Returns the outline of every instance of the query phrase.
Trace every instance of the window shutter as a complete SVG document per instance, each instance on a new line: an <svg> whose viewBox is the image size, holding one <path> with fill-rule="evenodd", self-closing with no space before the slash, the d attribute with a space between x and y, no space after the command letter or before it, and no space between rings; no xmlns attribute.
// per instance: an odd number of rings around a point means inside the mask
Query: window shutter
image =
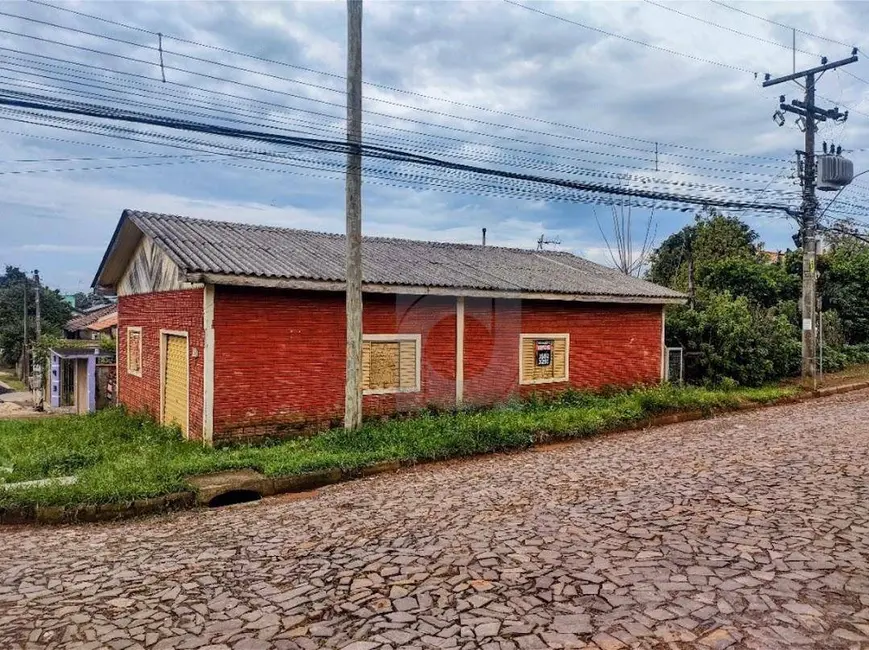
<svg viewBox="0 0 869 650"><path fill-rule="evenodd" d="M526 335L521 337L520 370L520 383L533 383L551 381L567 381L567 356L568 352L567 335ZM543 346L550 343L550 362L546 365L538 365L538 341Z"/></svg>
<svg viewBox="0 0 869 650"><path fill-rule="evenodd" d="M408 390L417 388L417 356L416 341L410 340L402 340L400 343L400 365L399 388L403 390Z"/></svg>
<svg viewBox="0 0 869 650"><path fill-rule="evenodd" d="M142 347L141 342L141 329L127 329L127 372L133 374L139 374L141 370Z"/></svg>
<svg viewBox="0 0 869 650"><path fill-rule="evenodd" d="M371 393L410 392L419 390L418 335L406 335L396 334L394 339L387 335L373 335L363 340L362 359L363 390Z"/></svg>
<svg viewBox="0 0 869 650"><path fill-rule="evenodd" d="M567 379L566 367L567 351L567 342L565 338L554 338L552 366L553 378Z"/></svg>
<svg viewBox="0 0 869 650"><path fill-rule="evenodd" d="M369 390L371 387L370 383L371 381L370 365L371 361L371 343L364 340L362 348L362 390Z"/></svg>
<svg viewBox="0 0 869 650"><path fill-rule="evenodd" d="M399 388L399 342L372 342L369 367L370 379L370 388L378 390Z"/></svg>

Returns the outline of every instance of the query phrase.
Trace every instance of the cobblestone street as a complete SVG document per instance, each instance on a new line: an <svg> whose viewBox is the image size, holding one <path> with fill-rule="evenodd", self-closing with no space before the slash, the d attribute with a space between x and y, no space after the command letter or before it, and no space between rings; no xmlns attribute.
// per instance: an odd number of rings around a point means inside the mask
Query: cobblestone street
<svg viewBox="0 0 869 650"><path fill-rule="evenodd" d="M646 431L613 435L534 451L441 464L331 487L309 497L277 497L254 504L106 525L0 529L0 648L128 648L238 650L341 648L470 648L535 650L539 648L869 648L869 393L863 392Z"/></svg>

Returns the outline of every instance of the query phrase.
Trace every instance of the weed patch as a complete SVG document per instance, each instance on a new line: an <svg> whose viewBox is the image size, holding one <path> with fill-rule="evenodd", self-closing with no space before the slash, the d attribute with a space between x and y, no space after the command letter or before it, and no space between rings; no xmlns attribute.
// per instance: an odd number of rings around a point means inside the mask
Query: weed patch
<svg viewBox="0 0 869 650"><path fill-rule="evenodd" d="M0 474L0 481L7 483L69 475L78 476L76 484L39 486L26 489L0 490L0 506L89 504L119 502L161 495L186 489L185 476L226 470L250 468L274 477L328 469L353 470L384 461L428 461L525 448L539 441L576 438L631 425L664 413L701 410L705 413L734 408L743 403L766 403L794 393L798 389L776 387L724 390L664 386L608 391L605 395L570 391L487 410L472 410L449 413L426 410L418 416L366 423L358 432L333 429L316 436L261 445L246 444L212 449L182 439L177 429L159 426L148 417L113 408L88 415L18 421L0 420L0 465L13 468L11 473Z"/></svg>

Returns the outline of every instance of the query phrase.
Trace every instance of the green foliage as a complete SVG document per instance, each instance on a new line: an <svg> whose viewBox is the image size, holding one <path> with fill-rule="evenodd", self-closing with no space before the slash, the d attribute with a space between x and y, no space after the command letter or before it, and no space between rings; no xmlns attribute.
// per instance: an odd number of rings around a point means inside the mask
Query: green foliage
<svg viewBox="0 0 869 650"><path fill-rule="evenodd" d="M728 292L733 295L744 297L752 304L767 308L774 307L784 301L796 301L800 294L800 277L789 273L782 265L767 263L756 257L735 257L715 261L699 266L696 273L698 287L717 292Z"/></svg>
<svg viewBox="0 0 869 650"><path fill-rule="evenodd" d="M718 384L728 378L743 386L758 386L773 379L792 374L797 370L800 357L800 344L797 330L785 315L754 305L744 296L733 298L729 293L709 294L694 310L682 306L668 313L667 344L681 346L696 357L697 369L705 384Z"/></svg>
<svg viewBox="0 0 869 650"><path fill-rule="evenodd" d="M0 363L9 366L14 365L21 356L23 337L23 314L25 285L27 289L28 316L28 340L35 338L35 285L31 280L27 280L24 273L18 268L7 266L4 274L0 276ZM41 327L43 335L61 335L63 326L71 317L71 309L58 292L43 286L40 291L41 313Z"/></svg>
<svg viewBox="0 0 869 650"><path fill-rule="evenodd" d="M696 273L701 273L704 267L720 261L737 258L749 260L757 258L760 247L757 234L748 225L736 218L724 215L710 208L696 214L694 223L668 237L650 257L649 280L672 288L683 290L687 289L687 269L689 256L693 257Z"/></svg>
<svg viewBox="0 0 869 650"><path fill-rule="evenodd" d="M686 377L711 386L732 380L740 385L756 385L797 372L800 352L802 260L800 251L788 251L781 262L771 264L762 254L762 247L756 233L738 219L709 210L696 215L695 222L666 239L652 257L649 279L683 291L688 289L689 259L693 260L696 309L678 308L668 312L667 333L668 344L682 346L686 356ZM831 371L841 369L859 359L859 354L844 352L847 346L869 342L869 247L851 237L831 239L831 250L819 258L820 294L824 299L826 368Z"/></svg>
<svg viewBox="0 0 869 650"><path fill-rule="evenodd" d="M127 501L186 489L185 476L231 469L252 468L274 477L332 468L354 469L385 460L426 461L528 447L536 441L580 437L634 423L652 415L683 410L711 411L734 407L743 402L765 403L793 393L795 389L779 388L720 390L664 386L618 391L609 396L571 391L530 402L516 403L492 410L449 413L366 423L358 432L335 429L314 437L283 441L264 446L248 445L215 449L182 440L177 430L159 426L149 418L114 408L87 415L17 421L0 420L0 465L12 467L12 474L0 474L0 482L11 482L75 474L79 481L72 485L55 485L0 491L0 505L60 505Z"/></svg>
<svg viewBox="0 0 869 650"><path fill-rule="evenodd" d="M852 366L869 364L869 344L861 344L859 345L844 345L840 347L830 347L824 349L823 366L824 372L838 372Z"/></svg>
<svg viewBox="0 0 869 650"><path fill-rule="evenodd" d="M863 245L838 246L822 257L822 262L819 266L821 280L820 290L824 300L825 309L835 310L840 315L844 340L850 344L869 343L869 246Z"/></svg>

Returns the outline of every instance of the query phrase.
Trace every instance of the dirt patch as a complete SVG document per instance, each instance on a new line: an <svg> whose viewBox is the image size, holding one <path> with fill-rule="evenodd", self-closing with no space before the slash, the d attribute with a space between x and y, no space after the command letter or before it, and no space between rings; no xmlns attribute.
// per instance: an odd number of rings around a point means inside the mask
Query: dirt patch
<svg viewBox="0 0 869 650"><path fill-rule="evenodd" d="M858 383L864 381L869 381L869 364L863 364L850 367L842 371L834 373L824 373L822 380L818 382L818 388L826 388ZM802 379L798 377L789 379L783 382L784 385L803 386Z"/></svg>
<svg viewBox="0 0 869 650"><path fill-rule="evenodd" d="M0 415L9 414L19 413L26 410L17 404L10 402L0 402ZM3 392L12 392L10 391L3 391L0 388L0 395Z"/></svg>

